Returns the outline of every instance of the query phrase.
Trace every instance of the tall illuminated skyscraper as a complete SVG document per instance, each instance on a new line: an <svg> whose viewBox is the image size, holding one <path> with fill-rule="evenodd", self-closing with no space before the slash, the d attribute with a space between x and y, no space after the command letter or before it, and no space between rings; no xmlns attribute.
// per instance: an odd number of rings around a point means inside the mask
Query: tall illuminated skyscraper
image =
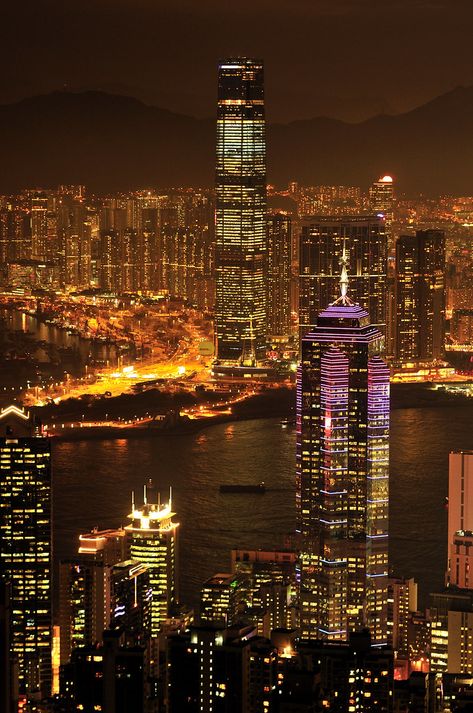
<svg viewBox="0 0 473 713"><path fill-rule="evenodd" d="M386 223L386 232L390 235L393 220L394 200L394 183L393 178L389 175L384 175L372 184L369 190L369 194L370 208L375 214L380 213L384 215Z"/></svg>
<svg viewBox="0 0 473 713"><path fill-rule="evenodd" d="M319 312L336 298L338 292L339 272L339 262L345 244L350 275L350 292L355 302L368 311L374 325L385 335L386 317L387 243L384 218L376 216L351 215L342 217L334 216L308 218L302 225L300 244L299 307L300 339L315 326Z"/></svg>
<svg viewBox="0 0 473 713"><path fill-rule="evenodd" d="M20 689L22 693L48 695L51 686L52 606L51 588L52 560L51 506L51 454L49 438L43 437L40 427L26 412L13 405L0 411L0 578L10 582L11 604L13 619L11 623L12 653L18 660Z"/></svg>
<svg viewBox="0 0 473 713"><path fill-rule="evenodd" d="M264 356L267 329L266 308L265 264L267 247L266 228L266 155L263 76L263 62L253 59L240 58L225 60L219 63L218 86L216 193L216 294L215 327L218 359L238 362L244 351L247 356L251 343L256 359Z"/></svg>
<svg viewBox="0 0 473 713"><path fill-rule="evenodd" d="M137 507L133 504L132 511L129 516L131 523L125 529L129 538L129 548L130 558L147 566L149 575L149 583L152 590L151 615L151 636L156 637L164 620L170 616L172 607L178 602L177 543L177 536L179 524L173 521L171 497L167 505L162 505L158 502L151 499L154 498L152 486L144 486L144 502L141 507Z"/></svg>
<svg viewBox="0 0 473 713"><path fill-rule="evenodd" d="M427 362L442 358L444 352L445 330L445 234L438 230L418 230L415 235L400 236L396 244L396 276L395 295L396 319L395 352L396 359L402 364L416 361Z"/></svg>
<svg viewBox="0 0 473 713"><path fill-rule="evenodd" d="M315 328L303 340L297 392L297 505L300 536L300 609L302 638L311 638L346 641L350 631L369 627L373 645L386 644L387 634L389 408L389 369L380 357L381 333L370 322L369 313L346 296L347 280L345 263L340 282L343 295L319 314Z"/></svg>

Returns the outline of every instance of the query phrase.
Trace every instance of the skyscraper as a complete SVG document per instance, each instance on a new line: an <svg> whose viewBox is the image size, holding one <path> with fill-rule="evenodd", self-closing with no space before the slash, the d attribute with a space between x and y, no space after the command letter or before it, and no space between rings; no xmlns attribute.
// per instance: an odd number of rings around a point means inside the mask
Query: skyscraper
<svg viewBox="0 0 473 713"><path fill-rule="evenodd" d="M360 216L355 215L340 217L318 217L308 218L303 224L301 233L299 289L299 322L301 338L315 327L317 316L322 309L336 298L338 289L340 259L345 244L348 258L348 269L350 273L350 292L354 301L369 312L372 322L384 336L386 321L387 246L384 219L376 216Z"/></svg>
<svg viewBox="0 0 473 713"><path fill-rule="evenodd" d="M149 583L152 589L151 614L151 636L157 636L164 620L170 616L172 608L178 601L177 546L177 536L179 524L173 521L171 497L167 505L161 505L153 491L152 486L144 486L144 502L141 507L137 507L133 504L132 511L129 516L131 523L125 528L129 541L129 550L131 559L144 564L148 567Z"/></svg>
<svg viewBox="0 0 473 713"><path fill-rule="evenodd" d="M388 241L389 255L393 251L394 245L392 230L394 203L394 183L393 178L389 175L384 175L372 184L369 190L369 199L371 211L375 214L382 213L385 219L386 234L388 235Z"/></svg>
<svg viewBox="0 0 473 713"><path fill-rule="evenodd" d="M216 293L215 326L218 358L236 363L244 352L248 353L251 344L256 358L263 358L267 332L265 271L266 245L266 156L263 77L263 62L253 59L239 58L220 61L218 73L216 208Z"/></svg>
<svg viewBox="0 0 473 713"><path fill-rule="evenodd" d="M389 418L389 369L380 357L381 333L370 322L368 312L347 297L346 258L344 254L341 286L343 295L319 314L316 326L303 340L297 392L297 502L300 542L300 609L302 638L316 638L347 641L350 631L369 627L373 645L385 644L387 621Z"/></svg>
<svg viewBox="0 0 473 713"><path fill-rule="evenodd" d="M268 334L272 336L289 336L291 332L291 233L292 222L290 215L283 213L277 213L268 217L267 223L268 235L267 285Z"/></svg>
<svg viewBox="0 0 473 713"><path fill-rule="evenodd" d="M33 693L48 694L51 684L52 609L51 586L52 551L51 522L51 455L49 438L43 437L40 426L24 411L13 405L0 411L0 460L0 578L11 583L11 605L13 616L11 631L12 639L12 653L18 658L20 690L28 695Z"/></svg>
<svg viewBox="0 0 473 713"><path fill-rule="evenodd" d="M403 363L418 361L431 361L443 357L445 332L445 237L443 231L433 230L420 230L414 235L400 236L396 244L396 282L395 291L396 315L395 355L398 362Z"/></svg>

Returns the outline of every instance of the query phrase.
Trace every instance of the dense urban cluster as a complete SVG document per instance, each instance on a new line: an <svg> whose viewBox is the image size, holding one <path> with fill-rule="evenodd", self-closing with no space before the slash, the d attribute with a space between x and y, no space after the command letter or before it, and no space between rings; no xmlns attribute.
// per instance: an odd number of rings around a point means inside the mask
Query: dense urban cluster
<svg viewBox="0 0 473 713"><path fill-rule="evenodd" d="M239 57L219 63L216 189L145 190L113 197L88 196L82 186L62 186L55 190L30 190L0 200L0 251L2 298L6 304L33 295L40 304L82 297L93 306L106 299L141 305L156 298L179 300L181 308L213 316L215 353L211 373L217 383L282 381L288 377L270 369L284 352L297 353L295 486L297 518L289 547L277 551L232 549L228 568L202 583L198 610L185 605L179 594L179 513L174 511L171 491L163 502L155 482L145 482L143 494L133 493L126 526L77 533L77 556L59 563L58 576L53 576L51 439L39 420L40 408L32 414L13 404L0 410L0 710L9 711L136 713L359 713L455 713L473 702L473 584L470 573L473 538L473 452L451 452L445 590L431 594L427 610L419 610L415 580L394 576L389 566L389 508L390 382L460 376L473 372L473 198L404 198L389 175L382 176L367 189L341 186L302 187L292 182L282 191L266 184L263 62ZM263 492L265 485L242 486L236 483L226 491ZM167 360L179 341L178 332L161 356Z"/></svg>

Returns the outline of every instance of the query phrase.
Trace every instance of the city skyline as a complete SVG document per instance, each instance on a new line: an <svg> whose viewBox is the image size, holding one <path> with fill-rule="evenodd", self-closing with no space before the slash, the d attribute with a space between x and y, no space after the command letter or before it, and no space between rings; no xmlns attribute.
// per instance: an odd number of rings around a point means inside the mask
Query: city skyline
<svg viewBox="0 0 473 713"><path fill-rule="evenodd" d="M188 65L189 82L212 50L212 28L216 18L236 18L213 76L217 89L215 121L190 119L99 92L77 95L67 89L38 101L47 112L54 103L55 141L32 132L27 163L18 153L18 168L37 166L36 147L48 153L38 162L45 181L0 194L0 681L6 713L439 713L460 713L473 700L472 463L471 436L473 385L473 193L428 196L435 179L428 158L447 176L450 148L466 173L469 155L456 149L466 141L454 122L467 94L452 91L446 105L459 103L444 124L439 101L400 117L380 117L355 126L325 119L266 129L266 66L263 52L231 53L231 38L244 20L243 46L258 36L260 50L268 49L259 24L267 0L251 10L243 6L193 9L192 18L209 18L203 53ZM359 39L385 17L384 50L388 52L398 20L445 11L444 0L376 7L370 0L319 2L311 12L298 0L287 11L286 36L294 19L319 19L312 49L334 48L333 25ZM347 71L341 48L338 63L324 78L321 61L313 84L349 74L365 62L384 72L383 91L393 91L389 59L373 64L377 46L370 41ZM156 165L174 167L184 159L186 180L156 187ZM268 168L276 154L287 161L288 148L293 167L280 185L272 185ZM28 120L34 126L34 113L12 118L35 99L11 110L7 139ZM55 159L80 170L57 182L46 176ZM130 0L118 0L110 19L110 39L127 14ZM106 8L98 8L82 49L93 48ZM312 133L316 133L318 182L304 180L304 167L313 163ZM76 179L82 170L98 172L105 193ZM214 165L214 183L193 181L201 162ZM285 70L271 77L272 86L295 66L287 37ZM137 0L138 20L153 16L146 0ZM194 36L175 63L175 71L194 45ZM145 168L146 181L141 185L132 167ZM295 74L292 85L296 97L304 76ZM190 10L189 0L177 0L177 11ZM333 180L330 166L337 166L344 180ZM90 101L85 117L73 108ZM455 125L449 147L441 138ZM89 17L89 0L85 0L80 17ZM0 106L0 125L10 109Z"/></svg>

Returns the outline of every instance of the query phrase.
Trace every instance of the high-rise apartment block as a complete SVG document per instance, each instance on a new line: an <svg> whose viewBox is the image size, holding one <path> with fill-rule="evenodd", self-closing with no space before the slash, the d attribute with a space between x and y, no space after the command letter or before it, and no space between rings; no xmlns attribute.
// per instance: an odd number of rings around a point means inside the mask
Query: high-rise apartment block
<svg viewBox="0 0 473 713"><path fill-rule="evenodd" d="M302 638L347 641L350 632L369 627L374 645L384 644L387 639L389 432L389 369L379 355L382 347L382 334L371 324L368 312L347 298L346 258L344 258L341 284L342 296L319 314L316 326L303 339L297 391L297 507L300 542L300 613Z"/></svg>
<svg viewBox="0 0 473 713"><path fill-rule="evenodd" d="M395 355L398 362L404 364L412 362L428 362L442 358L444 350L445 328L445 237L443 231L433 230L420 230L414 235L400 236L396 244L396 275L395 296L396 306Z"/></svg>
<svg viewBox="0 0 473 713"><path fill-rule="evenodd" d="M348 257L348 270L350 274L350 293L354 301L369 312L372 322L384 336L386 323L387 244L384 218L373 216L362 216L355 215L340 217L314 217L303 220L300 243L299 302L299 326L301 338L314 328L319 312L337 298L340 269L340 262L344 246Z"/></svg>
<svg viewBox="0 0 473 713"><path fill-rule="evenodd" d="M12 654L18 659L20 691L26 695L39 694L46 695L51 691L52 605L51 456L49 439L43 436L40 425L23 410L13 405L0 411L0 577L5 582L10 582L11 609L13 616L11 626Z"/></svg>
<svg viewBox="0 0 473 713"><path fill-rule="evenodd" d="M267 332L267 319L265 274L267 250L266 211L266 158L263 65L262 61L246 58L220 61L218 72L216 206L216 297L215 324L218 359L237 362L252 343L255 358L264 357Z"/></svg>

